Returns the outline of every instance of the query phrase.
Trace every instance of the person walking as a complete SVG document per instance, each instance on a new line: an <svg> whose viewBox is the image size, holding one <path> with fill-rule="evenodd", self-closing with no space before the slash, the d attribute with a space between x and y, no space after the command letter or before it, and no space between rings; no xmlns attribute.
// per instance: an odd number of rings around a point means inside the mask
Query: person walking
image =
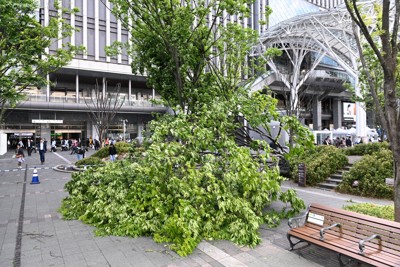
<svg viewBox="0 0 400 267"><path fill-rule="evenodd" d="M100 144L99 140L95 139L94 142L94 144L95 150L99 150L100 146Z"/></svg>
<svg viewBox="0 0 400 267"><path fill-rule="evenodd" d="M45 161L45 154L47 150L47 148L46 144L43 139L40 139L40 144L39 142L38 147L40 158L41 164L43 165Z"/></svg>
<svg viewBox="0 0 400 267"><path fill-rule="evenodd" d="M116 157L117 151L114 145L115 144L111 144L110 143L109 148L110 161L115 161Z"/></svg>
<svg viewBox="0 0 400 267"><path fill-rule="evenodd" d="M16 152L16 156L15 156L17 159L18 164L18 168L21 169L22 167L22 162L26 161L25 160L24 157L24 153L22 147L21 148L20 144L17 144Z"/></svg>
<svg viewBox="0 0 400 267"><path fill-rule="evenodd" d="M29 139L27 141L27 150L28 156L31 156L32 148L32 141L33 140Z"/></svg>
<svg viewBox="0 0 400 267"><path fill-rule="evenodd" d="M52 139L51 146L51 152L56 152L57 151L56 146L56 140L54 139Z"/></svg>

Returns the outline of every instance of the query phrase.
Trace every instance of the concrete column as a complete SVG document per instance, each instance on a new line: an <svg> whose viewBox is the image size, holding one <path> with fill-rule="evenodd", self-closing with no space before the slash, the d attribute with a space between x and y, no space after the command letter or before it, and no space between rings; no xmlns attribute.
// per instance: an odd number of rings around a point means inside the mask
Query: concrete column
<svg viewBox="0 0 400 267"><path fill-rule="evenodd" d="M76 74L75 82L76 92L76 103L79 103L79 76L80 75Z"/></svg>
<svg viewBox="0 0 400 267"><path fill-rule="evenodd" d="M88 47L88 39L87 41L88 36L87 19L87 1L83 1L82 13L83 19L82 31L83 33L83 45L84 47ZM83 56L84 59L87 59L87 53L84 53Z"/></svg>
<svg viewBox="0 0 400 267"><path fill-rule="evenodd" d="M94 0L95 16L94 22L95 32L94 37L95 35L95 60L99 60L99 53L100 49L99 36L100 35L99 30L99 0Z"/></svg>
<svg viewBox="0 0 400 267"><path fill-rule="evenodd" d="M106 94L106 79L104 76L102 79L102 90L103 98L105 98Z"/></svg>
<svg viewBox="0 0 400 267"><path fill-rule="evenodd" d="M110 20L111 14L111 9L110 5L109 0L107 0L105 1L106 11L106 46L110 46L111 42L111 28L110 24L111 24ZM111 57L110 56L106 56L106 62L110 62L111 61ZM102 49L104 49L103 47Z"/></svg>
<svg viewBox="0 0 400 267"><path fill-rule="evenodd" d="M129 105L130 105L132 100L131 85L131 80L129 80L128 85L128 97Z"/></svg>
<svg viewBox="0 0 400 267"><path fill-rule="evenodd" d="M322 130L322 107L321 102L318 98L318 96L315 96L313 99L312 107L313 121L313 130Z"/></svg>
<svg viewBox="0 0 400 267"><path fill-rule="evenodd" d="M75 28L75 14L71 14L71 18L70 23L71 23L71 27ZM72 31L71 40L71 44L74 45L75 45L75 31ZM70 7L72 10L75 6L75 0L71 0L70 4L72 5Z"/></svg>
<svg viewBox="0 0 400 267"><path fill-rule="evenodd" d="M139 143L142 143L143 141L143 137L142 132L144 129L144 123L142 122L138 122L138 134L137 138Z"/></svg>
<svg viewBox="0 0 400 267"><path fill-rule="evenodd" d="M50 78L48 74L46 77L47 81L46 90L46 101L49 102L50 102Z"/></svg>
<svg viewBox="0 0 400 267"><path fill-rule="evenodd" d="M337 129L342 127L343 114L342 107L342 102L338 99L334 99L333 102L333 108L332 106L333 112L333 119L334 129Z"/></svg>
<svg viewBox="0 0 400 267"><path fill-rule="evenodd" d="M41 133L41 138L43 138L47 140L47 149L49 150L51 146L51 134L50 127L48 123L42 123L41 125L40 123Z"/></svg>

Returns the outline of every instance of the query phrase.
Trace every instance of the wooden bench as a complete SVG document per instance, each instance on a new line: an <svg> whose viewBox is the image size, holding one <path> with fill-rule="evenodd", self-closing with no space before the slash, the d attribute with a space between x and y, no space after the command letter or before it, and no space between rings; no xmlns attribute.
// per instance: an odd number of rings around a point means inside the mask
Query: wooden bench
<svg viewBox="0 0 400 267"><path fill-rule="evenodd" d="M290 250L293 250L295 245L301 242L305 242L325 248L337 253L341 267L345 265L341 256L347 256L350 260L354 260L376 266L400 266L400 223L390 221L378 218L344 210L316 204L311 204L303 216L292 218L288 222L291 229L286 233L290 244ZM292 241L292 237L297 239L295 243Z"/></svg>

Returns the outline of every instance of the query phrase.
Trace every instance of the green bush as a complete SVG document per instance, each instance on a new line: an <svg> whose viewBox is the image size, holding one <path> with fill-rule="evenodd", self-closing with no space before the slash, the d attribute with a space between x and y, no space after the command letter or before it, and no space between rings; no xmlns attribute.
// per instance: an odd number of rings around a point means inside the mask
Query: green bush
<svg viewBox="0 0 400 267"><path fill-rule="evenodd" d="M370 203L359 203L357 204L350 205L343 208L346 210L351 211L363 214L380 218L389 220L394 221L394 206L392 205L380 206L382 205L377 205Z"/></svg>
<svg viewBox="0 0 400 267"><path fill-rule="evenodd" d="M193 252L200 240L219 239L230 240L239 245L256 246L261 242L260 227L264 224L278 224L280 218L292 216L305 207L303 201L297 197L294 190L281 191L280 185L283 180L278 169L265 167L270 154L261 153L255 158L250 148L236 145L234 133L237 127L227 115L229 110L220 110L221 107L229 108L217 101L211 105L207 103L201 111L188 114L182 113L161 116L149 123L149 129L152 133L151 142L143 147L135 149L129 159L117 161L94 170L90 168L86 172L75 173L65 187L69 194L62 204L60 211L65 219L78 219L96 227L96 234L127 236L152 236L155 241L166 243L180 255L184 256ZM286 204L281 211L267 211L266 207L277 200ZM260 146L266 148L268 144L260 141Z"/></svg>
<svg viewBox="0 0 400 267"><path fill-rule="evenodd" d="M299 163L304 163L306 166L306 181L308 185L314 185L318 183L322 182L326 179L332 174L344 167L348 162L346 155L342 153L342 149L339 149L333 146L318 146L312 151L308 151L303 155L295 160L291 160L291 175L292 179L296 180L298 176L297 168Z"/></svg>
<svg viewBox="0 0 400 267"><path fill-rule="evenodd" d="M124 142L117 142L115 145L118 154L125 153L129 152L130 150L134 145ZM109 156L108 147L109 146L107 146L100 149L91 156L103 159L101 158L106 158Z"/></svg>
<svg viewBox="0 0 400 267"><path fill-rule="evenodd" d="M349 172L344 174L342 183L336 188L339 192L370 197L393 199L393 187L386 185L385 178L393 177L393 156L391 151L387 149L382 150L371 155L366 155L359 161L355 163Z"/></svg>
<svg viewBox="0 0 400 267"><path fill-rule="evenodd" d="M346 148L344 149L344 153L347 155L359 155L357 156L369 155L375 152L377 152L384 149L389 149L389 144L386 142L375 142L377 143L359 144L358 144L352 147Z"/></svg>
<svg viewBox="0 0 400 267"><path fill-rule="evenodd" d="M101 159L101 158L90 156L92 157L87 157L80 160L75 163L76 166L80 167L85 165L90 166L98 166L104 164L104 163Z"/></svg>

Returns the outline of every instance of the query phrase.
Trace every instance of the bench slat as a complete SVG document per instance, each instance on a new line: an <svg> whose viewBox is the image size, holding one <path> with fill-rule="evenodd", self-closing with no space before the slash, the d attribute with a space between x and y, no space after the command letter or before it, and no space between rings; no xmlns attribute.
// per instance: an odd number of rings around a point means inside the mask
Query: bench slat
<svg viewBox="0 0 400 267"><path fill-rule="evenodd" d="M358 244L352 243L345 240L341 240L337 238L330 240L333 242L325 241L321 241L310 236L306 234L296 233L290 232L289 234L294 237L311 243L319 246L342 254L357 260L376 266L400 266L400 257L375 250L370 250L366 249L365 255L358 254Z"/></svg>
<svg viewBox="0 0 400 267"><path fill-rule="evenodd" d="M347 239L348 236L340 237L327 232L324 236L325 237L323 242L326 243L335 242L339 242L343 243L345 241L352 245L356 247L355 253L358 253L359 250L358 243L361 239ZM296 228L289 231L289 235L296 237L304 236L305 235L309 237L319 241L319 230L312 229L305 227L303 228ZM382 255L390 256L400 261L400 257L399 250L396 250L382 246L383 250ZM368 243L368 241L365 245L365 250L366 254L370 253L374 253L380 250L378 244Z"/></svg>
<svg viewBox="0 0 400 267"><path fill-rule="evenodd" d="M357 260L363 262L377 266L400 266L400 223L386 220L345 210L330 207L318 204L310 204L308 212L314 214L309 221L306 221L304 226L289 230L288 237L290 236L331 250ZM374 234L380 234L382 241L380 247L378 239L373 239L364 243L364 255L359 255L359 241L368 238ZM336 223L340 223L342 227L334 227L324 231L324 240L320 240L320 230Z"/></svg>

